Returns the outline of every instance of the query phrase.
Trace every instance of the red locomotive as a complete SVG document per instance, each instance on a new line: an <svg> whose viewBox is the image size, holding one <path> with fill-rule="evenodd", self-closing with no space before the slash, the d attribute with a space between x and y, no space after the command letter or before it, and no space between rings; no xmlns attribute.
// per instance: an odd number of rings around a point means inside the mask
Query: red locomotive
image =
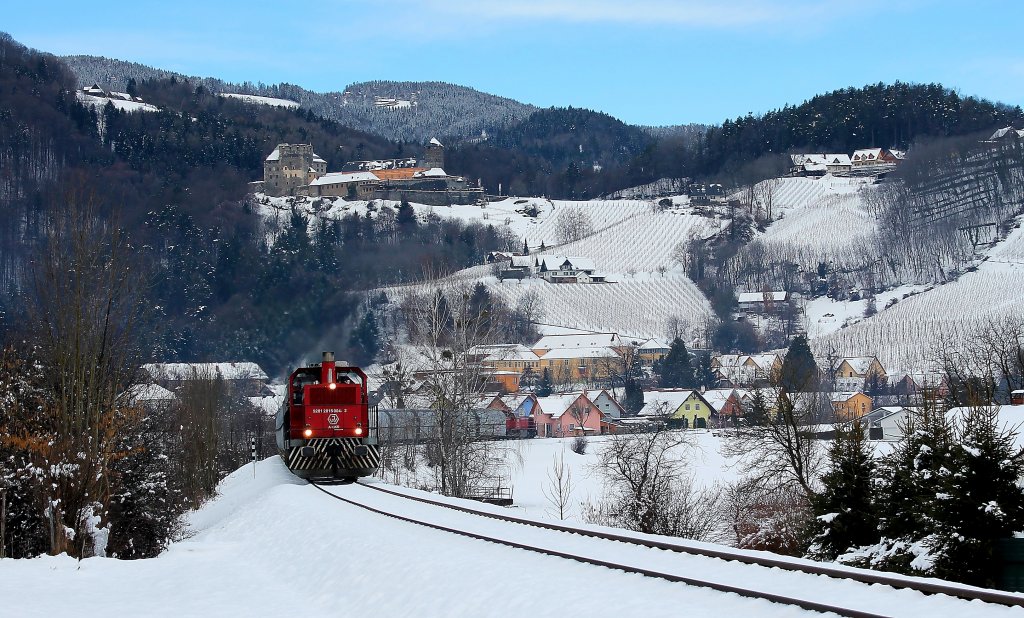
<svg viewBox="0 0 1024 618"><path fill-rule="evenodd" d="M276 417L276 436L279 453L290 470L298 476L309 479L353 481L357 478L374 474L380 465L380 452L377 440L376 408L368 405L367 377L360 368L336 363L332 352L324 352L322 362L298 368L289 376L286 397Z"/></svg>

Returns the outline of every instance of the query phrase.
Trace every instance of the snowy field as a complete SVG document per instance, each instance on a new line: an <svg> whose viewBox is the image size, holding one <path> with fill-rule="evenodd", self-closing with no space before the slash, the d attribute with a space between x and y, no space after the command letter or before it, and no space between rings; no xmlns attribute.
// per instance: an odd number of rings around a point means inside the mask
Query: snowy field
<svg viewBox="0 0 1024 618"><path fill-rule="evenodd" d="M78 92L77 94L78 100L84 104L90 105L101 111L108 103L112 104L114 108L120 111L132 112L136 111L153 112L159 111L158 107L147 103L120 99L93 96Z"/></svg>
<svg viewBox="0 0 1024 618"><path fill-rule="evenodd" d="M0 560L0 587L5 615L24 617L74 616L337 616L341 615L450 617L505 616L646 616L709 616L794 616L807 614L796 608L625 573L423 528L334 500L289 474L276 456L236 471L221 483L217 498L187 517L188 535L156 559L133 561L93 558L79 562L63 556L21 560ZM388 511L490 536L685 575L857 607L892 616L1022 616L1024 610L957 601L950 598L783 571L549 532L414 503L357 486L329 487L329 492ZM568 440L534 440L511 443L507 461L512 472L517 506L501 512L530 519L554 518L543 490L555 456L563 456L574 477L573 511L566 524L594 528L580 522L578 503L599 497L602 488L597 455L607 438L593 438L586 456L568 451ZM718 439L711 432L693 431L693 445L684 448L693 474L702 483L728 481L736 473L718 452ZM478 510L500 509L461 501ZM674 543L702 545L673 538Z"/></svg>
<svg viewBox="0 0 1024 618"><path fill-rule="evenodd" d="M231 93L222 93L218 96L229 98L233 98L248 103L277 107L292 108L296 108L301 107L299 103L295 101L284 99L258 96L254 95Z"/></svg>
<svg viewBox="0 0 1024 618"><path fill-rule="evenodd" d="M157 559L133 561L93 558L77 562L64 556L0 561L0 587L5 615L24 617L77 616L403 616L564 616L567 607L576 616L677 616L681 606L694 616L730 615L796 616L805 613L798 609L623 573L455 536L383 517L331 499L288 473L275 456L258 464L240 469L222 483L219 497L189 518L190 539L178 542ZM546 594L555 585L558 595ZM332 489L343 496L347 488Z"/></svg>

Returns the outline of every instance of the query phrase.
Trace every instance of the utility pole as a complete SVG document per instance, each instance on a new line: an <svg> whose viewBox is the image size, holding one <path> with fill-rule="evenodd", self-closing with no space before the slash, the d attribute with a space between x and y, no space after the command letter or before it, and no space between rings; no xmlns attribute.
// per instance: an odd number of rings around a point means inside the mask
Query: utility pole
<svg viewBox="0 0 1024 618"><path fill-rule="evenodd" d="M0 488L0 559L5 558L5 545L6 537L5 533L6 511L6 488Z"/></svg>

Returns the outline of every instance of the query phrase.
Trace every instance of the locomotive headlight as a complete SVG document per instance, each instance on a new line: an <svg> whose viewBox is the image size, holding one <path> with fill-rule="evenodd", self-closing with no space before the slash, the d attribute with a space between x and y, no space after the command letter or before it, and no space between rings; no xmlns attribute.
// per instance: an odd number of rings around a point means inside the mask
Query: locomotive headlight
<svg viewBox="0 0 1024 618"><path fill-rule="evenodd" d="M311 428L306 428L303 433L303 434L305 438L309 438L311 437L313 432Z"/></svg>
<svg viewBox="0 0 1024 618"><path fill-rule="evenodd" d="M360 427L356 427L354 430L355 435L361 435L362 433L362 428Z"/></svg>
<svg viewBox="0 0 1024 618"><path fill-rule="evenodd" d="M331 390L335 390L337 386L336 383L333 382L329 384L329 389Z"/></svg>

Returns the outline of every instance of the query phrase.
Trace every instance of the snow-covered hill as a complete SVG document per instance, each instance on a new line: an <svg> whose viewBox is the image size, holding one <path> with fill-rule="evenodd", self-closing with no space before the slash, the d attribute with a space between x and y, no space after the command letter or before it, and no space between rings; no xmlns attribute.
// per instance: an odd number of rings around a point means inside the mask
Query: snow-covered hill
<svg viewBox="0 0 1024 618"><path fill-rule="evenodd" d="M237 99L249 103L264 105L275 107L296 108L300 106L298 102L286 99L259 96L234 93L222 93L218 96Z"/></svg>
<svg viewBox="0 0 1024 618"><path fill-rule="evenodd" d="M953 282L935 286L902 299L885 310L886 300L879 296L879 314L811 341L817 355L822 354L830 346L835 346L843 356L877 355L890 374L899 371L926 371L932 369L936 360L934 346L943 337L952 337L954 341L967 337L990 320L1006 316L1023 316L1024 311L1024 229L1019 220L1018 227L987 253L985 260L974 271L965 273ZM863 313L864 301L859 301L850 313Z"/></svg>

